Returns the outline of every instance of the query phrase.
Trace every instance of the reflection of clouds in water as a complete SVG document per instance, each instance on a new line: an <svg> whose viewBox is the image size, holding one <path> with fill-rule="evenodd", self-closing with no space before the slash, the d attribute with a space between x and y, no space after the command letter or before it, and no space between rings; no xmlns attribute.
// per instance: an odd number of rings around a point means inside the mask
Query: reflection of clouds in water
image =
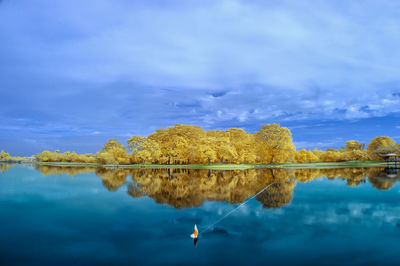
<svg viewBox="0 0 400 266"><path fill-rule="evenodd" d="M208 211L213 211L217 208L219 204L217 202L205 201L203 205L201 207L203 210Z"/></svg>
<svg viewBox="0 0 400 266"><path fill-rule="evenodd" d="M376 218L380 219L385 222L390 224L397 225L400 221L400 207L391 207L386 205L380 204L376 206L374 211L372 212L372 216Z"/></svg>
<svg viewBox="0 0 400 266"><path fill-rule="evenodd" d="M95 188L92 188L90 191L94 194L98 194L99 193L99 189Z"/></svg>
<svg viewBox="0 0 400 266"><path fill-rule="evenodd" d="M351 221L360 221L364 225L371 227L373 227L387 223L396 226L400 221L400 207L394 207L382 204L376 205L366 203L353 202L346 204L342 204L336 207L324 208L316 208L315 205L312 211L313 212L303 211L303 206L298 207L297 210L304 213L301 221L306 225L332 224L345 225Z"/></svg>
<svg viewBox="0 0 400 266"><path fill-rule="evenodd" d="M238 205L230 205L232 204L221 206L221 203L217 202L207 202L200 207L200 208L210 213L215 213L220 216L222 216L231 211L235 209L236 209L231 215L233 216L248 215L251 213L252 209L251 207L245 205L241 205L239 208ZM209 204L212 203L214 204Z"/></svg>
<svg viewBox="0 0 400 266"><path fill-rule="evenodd" d="M360 217L364 215L366 210L371 208L372 206L371 204L361 203L350 203L349 202L348 207L350 211L351 216L356 217Z"/></svg>
<svg viewBox="0 0 400 266"><path fill-rule="evenodd" d="M326 224L336 224L347 223L349 219L348 215L343 214L339 214L335 208L328 208L330 209L320 210L315 211L315 209L311 216L306 214L303 219L303 223L307 225Z"/></svg>
<svg viewBox="0 0 400 266"><path fill-rule="evenodd" d="M242 205L235 210L236 211L232 213L232 215L237 216L244 216L242 215L246 216L252 213L252 208L245 204L243 205ZM236 205L235 209L237 207Z"/></svg>
<svg viewBox="0 0 400 266"><path fill-rule="evenodd" d="M385 211L381 210L375 210L377 211L373 211L372 216L375 217L384 217L386 213Z"/></svg>

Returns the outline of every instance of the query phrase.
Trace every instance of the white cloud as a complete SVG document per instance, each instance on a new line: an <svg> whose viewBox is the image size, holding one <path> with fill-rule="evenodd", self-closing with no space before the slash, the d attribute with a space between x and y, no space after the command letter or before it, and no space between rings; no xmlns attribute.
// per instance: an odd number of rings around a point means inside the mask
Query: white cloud
<svg viewBox="0 0 400 266"><path fill-rule="evenodd" d="M0 77L3 95L0 99L0 118L3 122L0 127L9 131L27 130L16 119L31 118L42 123L26 127L40 133L48 132L106 136L109 132L116 135L146 135L158 128L180 123L195 124L215 129L241 125L251 128L264 123L281 122L302 124L306 120L349 120L384 116L393 112L400 112L400 36L398 30L400 19L396 11L399 7L398 1L375 2L371 1L243 1L239 0L219 1L128 1L90 0L85 2L73 0L60 3L49 0L38 1L3 1L0 8ZM377 18L376 9L382 15Z"/></svg>

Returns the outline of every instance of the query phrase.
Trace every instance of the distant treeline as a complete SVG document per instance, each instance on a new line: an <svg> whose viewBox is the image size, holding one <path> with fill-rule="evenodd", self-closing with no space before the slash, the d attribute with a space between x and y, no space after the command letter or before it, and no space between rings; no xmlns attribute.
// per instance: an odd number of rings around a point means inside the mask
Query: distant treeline
<svg viewBox="0 0 400 266"><path fill-rule="evenodd" d="M29 160L33 159L32 158L16 156L12 156L8 153L3 150L1 150L0 155L0 160L5 161L10 161L10 162L19 160L20 161Z"/></svg>
<svg viewBox="0 0 400 266"><path fill-rule="evenodd" d="M400 144L396 144L390 137L382 136L373 138L365 150L365 145L353 140L346 141L346 146L339 149L330 149L323 151L316 149L309 151L303 149L297 151L292 141L292 136L289 129L278 124L262 125L261 130L253 134L237 128L229 129L225 131L214 130L206 131L197 126L178 124L166 129L160 129L147 137L133 136L127 140L127 147L113 139L108 141L103 147L103 149L95 154L78 154L74 152L45 151L36 155L36 160L46 162L67 162L113 164L134 164L138 163L157 164L199 164L222 163L244 164L249 163L273 163L296 162L300 163L321 161L326 162L336 162L354 160L384 160L383 154L394 152L400 154ZM9 154L1 151L0 158L12 158Z"/></svg>

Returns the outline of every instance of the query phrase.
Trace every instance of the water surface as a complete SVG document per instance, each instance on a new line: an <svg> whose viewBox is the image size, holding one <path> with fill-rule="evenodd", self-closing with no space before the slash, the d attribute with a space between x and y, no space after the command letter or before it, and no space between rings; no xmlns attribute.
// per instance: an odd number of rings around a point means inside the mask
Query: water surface
<svg viewBox="0 0 400 266"><path fill-rule="evenodd" d="M0 181L0 265L69 265L74 264L123 265L164 264L170 265L227 264L307 265L313 263L319 265L343 264L348 265L391 265L400 263L400 207L399 203L400 195L399 175L395 171L379 168L303 170L265 169L255 169L243 171L175 170L164 170L83 168L7 165L1 165ZM215 222L237 206L269 184L269 188L208 230L201 230ZM201 233L197 246L189 237L196 222Z"/></svg>

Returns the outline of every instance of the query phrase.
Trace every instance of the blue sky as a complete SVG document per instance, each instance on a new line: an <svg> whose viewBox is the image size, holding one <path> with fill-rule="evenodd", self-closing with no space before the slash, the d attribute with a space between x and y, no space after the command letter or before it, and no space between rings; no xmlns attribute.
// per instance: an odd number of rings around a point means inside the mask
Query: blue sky
<svg viewBox="0 0 400 266"><path fill-rule="evenodd" d="M367 143L375 136L386 135L400 141L400 1L388 1L317 1L241 1L237 0L215 1L181 1L159 0L154 1L90 0L86 1L20 0L2 0L0 5L0 147L16 155L29 155L45 149L84 152L96 152L109 138L115 138L124 143L131 135L147 135L159 128L165 128L177 123L199 125L207 130L239 127L251 132L259 130L261 124L278 123L291 129L297 148L322 148L343 146L346 140L354 139Z"/></svg>

